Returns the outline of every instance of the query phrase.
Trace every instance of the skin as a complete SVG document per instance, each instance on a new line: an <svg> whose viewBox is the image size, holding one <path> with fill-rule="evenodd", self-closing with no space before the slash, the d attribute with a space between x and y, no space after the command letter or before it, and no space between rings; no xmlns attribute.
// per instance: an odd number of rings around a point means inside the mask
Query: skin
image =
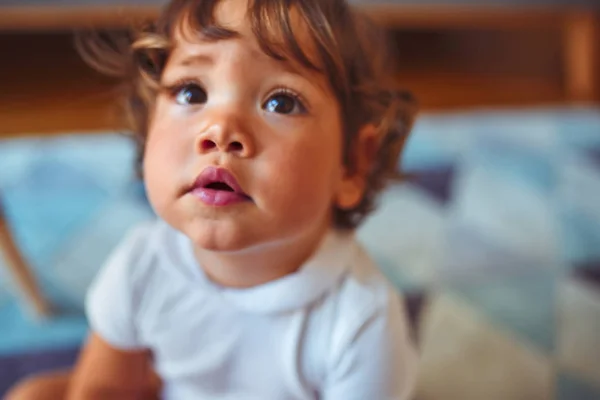
<svg viewBox="0 0 600 400"><path fill-rule="evenodd" d="M274 280L293 272L309 257L331 225L331 209L334 204L352 208L361 197L363 181L355 176L347 176L341 163L342 135L339 106L325 76L291 61L284 62L273 59L261 51L245 17L246 4L244 0L228 0L217 6L215 18L219 23L240 34L236 38L217 41L206 41L185 27L177 30L176 45L165 67L161 82L164 88L158 96L149 132L145 156L144 170L150 202L158 215L193 241L198 262L213 281L227 287L250 287ZM225 168L234 175L244 191L253 200L226 206L207 206L188 190L201 172L209 166ZM301 44L310 56L312 49L305 26L295 16L293 22Z"/></svg>
<svg viewBox="0 0 600 400"><path fill-rule="evenodd" d="M246 0L225 0L217 6L215 17L219 23L239 33L238 37L217 41L206 41L185 27L180 27L174 48L165 68L161 82L163 89L157 97L151 120L144 162L144 171L150 203L160 217L192 240L197 260L210 279L223 286L245 288L278 279L297 270L312 253L330 227L332 207L353 208L360 200L364 191L370 151L375 140L375 129L367 125L360 130L356 146L358 167L353 175L347 174L341 162L342 134L339 106L326 77L292 62L275 61L261 51L245 18ZM57 398L68 389L68 399L116 399L151 398L159 392L159 380L152 370L149 351L123 351L114 348L96 334L91 333L72 376L27 382L15 390L9 399ZM189 191L199 174L209 166L225 168L233 175L251 200L221 207L206 205ZM309 56L314 55L306 26L292 13L293 27L301 45Z"/></svg>

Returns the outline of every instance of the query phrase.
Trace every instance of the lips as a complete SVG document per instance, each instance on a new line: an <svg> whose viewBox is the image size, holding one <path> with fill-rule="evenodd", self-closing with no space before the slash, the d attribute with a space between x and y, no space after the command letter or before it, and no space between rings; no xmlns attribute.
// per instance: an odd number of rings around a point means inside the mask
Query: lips
<svg viewBox="0 0 600 400"><path fill-rule="evenodd" d="M242 202L250 201L251 199L242 189L234 176L226 169L213 167L207 167L198 177L191 188L190 193L206 204L212 206L224 206Z"/></svg>

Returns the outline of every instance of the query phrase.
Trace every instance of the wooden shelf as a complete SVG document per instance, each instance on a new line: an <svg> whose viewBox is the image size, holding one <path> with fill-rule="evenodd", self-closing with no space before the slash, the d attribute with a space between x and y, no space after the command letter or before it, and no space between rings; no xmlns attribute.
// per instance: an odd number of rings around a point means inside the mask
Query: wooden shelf
<svg viewBox="0 0 600 400"><path fill-rule="evenodd" d="M0 63L0 136L68 131L115 128L116 124L114 100L115 82L95 72L82 62L74 48L71 34L40 34L0 35L0 46L6 54L12 54Z"/></svg>
<svg viewBox="0 0 600 400"><path fill-rule="evenodd" d="M155 6L48 6L25 7L21 6L0 6L0 31L22 32L41 31L70 31L75 29L96 28L123 28L141 22L155 19L160 9Z"/></svg>
<svg viewBox="0 0 600 400"><path fill-rule="evenodd" d="M531 32L505 31L491 29L479 30L457 29L450 32L416 29L398 29L393 31L392 37L398 53L398 81L401 86L411 90L425 109L451 109L478 106L525 106L533 104L551 104L568 101L564 85L564 69L560 46L561 34L552 30Z"/></svg>
<svg viewBox="0 0 600 400"><path fill-rule="evenodd" d="M555 7L550 8L542 7L476 5L447 5L429 5L366 4L356 7L384 26L396 28L460 29L467 28L471 29L536 30L560 27L573 10Z"/></svg>
<svg viewBox="0 0 600 400"><path fill-rule="evenodd" d="M464 28L539 29L560 27L572 12L588 12L584 9L569 7L544 7L485 5L431 5L371 3L357 3L354 7L367 14L374 20L386 26L409 28L428 28L443 29ZM129 26L132 22L149 20L156 17L160 9L157 5L138 6L132 5L106 5L0 6L0 29L21 31L30 30L71 29L75 28L96 27L112 28Z"/></svg>
<svg viewBox="0 0 600 400"><path fill-rule="evenodd" d="M401 85L415 94L422 109L429 110L449 110L483 106L488 107L517 107L561 104L565 103L564 89L558 84L544 79L493 76L481 76L457 73L437 74L418 72L404 72L398 79Z"/></svg>
<svg viewBox="0 0 600 400"><path fill-rule="evenodd" d="M413 91L425 110L444 110L474 107L513 107L550 104L566 104L575 101L590 101L598 95L600 84L597 78L600 68L596 50L600 44L597 15L571 10L561 10L491 9L487 7L457 8L403 7L391 9L387 6L370 6L364 9L394 34L394 43L399 55L398 80L401 85ZM116 83L92 71L81 61L73 46L72 29L91 27L120 28L135 22L155 18L156 7L102 7L90 9L85 7L10 9L0 6L0 47L5 55L0 67L0 136L119 128L114 97Z"/></svg>

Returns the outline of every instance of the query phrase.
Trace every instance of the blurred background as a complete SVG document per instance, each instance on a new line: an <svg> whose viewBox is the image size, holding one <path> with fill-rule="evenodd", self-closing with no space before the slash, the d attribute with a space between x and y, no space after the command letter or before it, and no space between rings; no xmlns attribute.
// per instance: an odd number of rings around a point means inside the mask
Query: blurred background
<svg viewBox="0 0 600 400"><path fill-rule="evenodd" d="M388 30L399 57L397 81L414 93L422 108L400 167L408 176L407 181L390 188L382 198L379 209L358 233L390 279L406 294L422 356L416 399L600 400L600 3L596 0L355 0L355 4ZM73 31L88 28L117 29L155 16L161 0L0 0L0 201L5 222L0 222L0 396L16 380L32 373L71 366L88 328L81 308L87 286L113 246L134 223L153 217L133 172L134 151L115 115L116 83L86 68L73 48ZM47 300L56 313L43 319Z"/></svg>

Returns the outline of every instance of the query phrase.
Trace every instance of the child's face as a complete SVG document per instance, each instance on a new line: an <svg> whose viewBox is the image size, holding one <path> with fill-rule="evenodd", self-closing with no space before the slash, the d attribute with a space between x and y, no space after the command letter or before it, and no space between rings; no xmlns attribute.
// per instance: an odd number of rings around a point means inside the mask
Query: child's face
<svg viewBox="0 0 600 400"><path fill-rule="evenodd" d="M262 53L245 17L245 0L225 0L216 8L216 21L239 33L239 37L215 41L193 40L179 35L160 82L170 90L162 90L157 99L150 126L145 156L144 171L150 201L158 214L169 223L189 236L196 245L206 249L232 251L301 237L321 232L330 225L332 205L343 197L342 130L338 103L325 77L294 63L283 63ZM202 187L213 178L224 180L223 176L208 173L209 181L199 182L198 177L210 167L223 168L234 177L244 195ZM305 40L304 47L310 55L310 45ZM297 24L298 33L304 28Z"/></svg>

